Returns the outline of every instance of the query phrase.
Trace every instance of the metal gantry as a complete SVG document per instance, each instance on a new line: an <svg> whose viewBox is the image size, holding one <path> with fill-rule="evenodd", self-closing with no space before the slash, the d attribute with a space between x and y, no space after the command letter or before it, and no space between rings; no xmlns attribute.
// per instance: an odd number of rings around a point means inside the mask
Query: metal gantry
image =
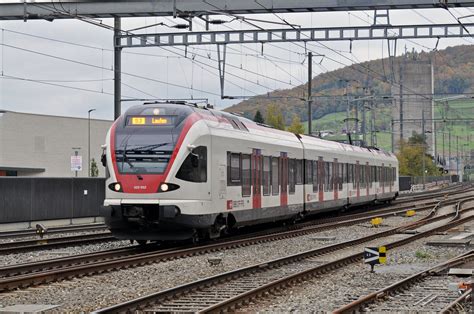
<svg viewBox="0 0 474 314"><path fill-rule="evenodd" d="M100 1L84 0L77 1L66 0L38 0L34 1L14 1L0 3L0 20L34 20L77 19L98 23L94 18L114 18L114 43L115 117L119 117L121 110L121 49L126 48L156 46L181 46L215 44L219 47L218 61L222 98L226 98L223 89L225 74L225 45L235 43L302 42L317 41L364 40L385 39L392 40L403 39L467 37L474 32L474 24L413 25L390 25L389 10L398 9L422 9L435 8L474 7L474 1L458 0L325 0L318 1L310 0L240 0L236 1L222 0L152 0L145 1L137 0ZM170 16L182 18L189 22L190 30L193 18L206 19L207 30L209 25L208 15L225 15L234 17L238 15L346 11L355 11L357 10L374 11L374 26L318 28L299 28L213 32L169 33L165 34L139 35L122 32L121 25L121 17ZM310 106L312 97L308 94L308 106Z"/></svg>
<svg viewBox="0 0 474 314"><path fill-rule="evenodd" d="M27 1L12 1L0 4L0 20L19 20L42 19L46 20L76 18L105 18L159 16L190 17L221 14L256 14L279 13L318 12L368 10L411 9L444 8L451 7L474 7L474 1L458 0L331 0L316 1L312 0L233 0L150 0L146 1L140 0L97 1L87 0L78 1L60 0L37 0L33 2Z"/></svg>
<svg viewBox="0 0 474 314"><path fill-rule="evenodd" d="M229 44L270 43L289 42L332 41L380 40L441 38L450 38L471 37L474 32L474 23L467 24L453 24L401 25L337 27L285 29L245 30L221 31L184 32L145 34L121 34L115 42L121 48L129 48L155 46L161 47L166 46L218 45Z"/></svg>

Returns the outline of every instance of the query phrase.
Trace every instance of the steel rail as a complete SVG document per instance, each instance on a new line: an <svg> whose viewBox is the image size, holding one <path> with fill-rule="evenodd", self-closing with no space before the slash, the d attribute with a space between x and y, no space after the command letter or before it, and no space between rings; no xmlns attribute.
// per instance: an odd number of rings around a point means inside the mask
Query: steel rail
<svg viewBox="0 0 474 314"><path fill-rule="evenodd" d="M146 296L120 304L96 311L102 313L128 312L142 309L158 302L158 300L165 300L180 295L184 295L193 291L197 291L204 287L209 287L224 282L266 270L275 268L279 266L300 261L312 257L332 252L358 244L392 235L409 226L404 226L391 229L374 235L316 249L243 268L200 280ZM257 297L271 290L278 289L290 284L295 281L299 281L306 276L324 272L360 260L364 253L358 253L347 257L330 262L290 276L286 277L251 290L223 301L217 304L201 309L204 312L208 312L234 310L237 305ZM389 248L405 244L417 239L464 222L467 219L458 219L449 223L389 244ZM424 220L424 224L430 223L455 216L455 212ZM414 222L413 226L419 226L420 222ZM474 209L470 207L469 211ZM474 218L473 216L468 219Z"/></svg>
<svg viewBox="0 0 474 314"><path fill-rule="evenodd" d="M11 254L20 252L29 251L36 249L48 249L66 246L79 245L110 241L116 241L117 239L112 236L110 232L104 232L106 233L101 233L81 235L72 236L56 238L47 238L34 240L20 241L4 243L0 243L0 254Z"/></svg>
<svg viewBox="0 0 474 314"><path fill-rule="evenodd" d="M440 312L440 313L445 314L452 313L456 313L460 312L457 308L460 304L464 303L470 297L472 297L472 293L473 289L471 288L469 288L460 296L443 309Z"/></svg>
<svg viewBox="0 0 474 314"><path fill-rule="evenodd" d="M445 269L445 265L452 266L454 262L459 262L459 259L465 255L473 255L470 257L474 259L474 250L471 250L470 252L462 254L460 257L452 259L437 265L427 270L425 270L406 278L377 291L352 302L334 311L334 313L345 313L357 310L369 303L388 295L393 292L403 288L411 283L420 279L432 273L439 273ZM460 220L461 207L463 203L470 201L471 200L467 200L463 202L459 202L456 208L456 213L453 219Z"/></svg>
<svg viewBox="0 0 474 314"><path fill-rule="evenodd" d="M280 240L305 235L339 227L351 225L366 221L376 217L384 217L394 215L394 211L390 213L380 214L347 220L325 223L293 230L272 233L235 240L231 238L230 241L226 239L221 243L213 243L195 247L174 249L168 252L152 252L140 253L129 256L125 256L120 252L107 257L108 253L96 253L42 261L9 266L0 268L0 275L4 275L0 280L0 292L27 286L41 284L63 279L82 274L77 268L88 274L98 273L104 271L118 270L125 267L145 265L146 264L202 254L227 249ZM432 207L428 206L423 209L428 209ZM399 214L405 211L398 211Z"/></svg>
<svg viewBox="0 0 474 314"><path fill-rule="evenodd" d="M48 228L46 235L63 233L74 232L92 231L97 230L102 230L107 228L105 224L99 223L83 225L77 225L65 227L56 227ZM37 235L36 229L29 229L27 230L19 230L3 232L0 232L0 239L6 238L34 236Z"/></svg>
<svg viewBox="0 0 474 314"><path fill-rule="evenodd" d="M328 219L319 224L299 227L293 230L277 231L270 231L263 235L256 236L252 234L241 239L223 239L222 242L207 244L196 247L188 247L156 252L137 253L132 255L127 251L112 252L110 256L108 252L101 252L22 264L12 265L0 268L0 276L4 276L0 280L0 292L17 288L46 283L83 274L77 271L76 267L80 267L84 273L91 274L107 271L118 270L125 267L136 266L190 256L232 248L246 246L265 242L274 241L290 238L355 224L369 220L376 217L384 217L402 214L406 211L396 209L384 209L369 216L365 213ZM420 211L430 209L432 204L436 203L435 209L442 202L446 204L452 204L455 200L431 202L430 205L416 208ZM117 263L115 268L113 263Z"/></svg>
<svg viewBox="0 0 474 314"><path fill-rule="evenodd" d="M436 275L444 271L448 268L464 263L467 261L474 260L474 250L469 250L471 251L461 254L461 255L430 268L419 272L372 293L350 303L334 311L333 314L339 314L357 311L368 304L384 298L394 293L405 290L412 284L423 280L430 276ZM460 302L465 299L466 296L461 296L446 307L442 312L449 311Z"/></svg>

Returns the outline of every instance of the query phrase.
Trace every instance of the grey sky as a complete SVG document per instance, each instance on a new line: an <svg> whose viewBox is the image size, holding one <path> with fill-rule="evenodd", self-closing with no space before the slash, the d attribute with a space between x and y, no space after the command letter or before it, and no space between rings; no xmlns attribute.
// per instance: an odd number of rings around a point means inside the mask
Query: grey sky
<svg viewBox="0 0 474 314"><path fill-rule="evenodd" d="M88 108L98 108L94 116L100 118L113 118L113 96L104 93L113 93L113 74L112 35L111 31L76 20L58 20L53 22L41 21L14 21L0 22L0 73L0 108L16 111L86 117ZM150 81L124 75L123 82L141 91L123 86L123 96L147 98L151 95L161 98L207 98L221 109L237 101L219 100L219 82L216 62L210 59L217 59L216 48L207 45L188 49L188 58L184 57L184 48L170 48L166 51L160 48L126 49L123 56L123 72L154 79ZM248 95L261 94L276 89L290 88L307 82L306 63L300 64L304 59L303 43L263 45L264 57L260 55L261 44L233 45L228 48L228 61L226 81L226 95ZM338 52L321 47L317 42L307 46L313 51L339 61L334 63L327 58L318 66L319 58L315 57L314 75L357 62L387 57L387 43L381 41L363 42L353 42L353 51L349 53L349 42L332 42L323 44ZM371 22L372 12L332 13L323 13L279 15L290 22L305 27L364 25ZM392 11L391 24L429 24L433 21L444 23L456 23L455 19L443 9L424 10ZM183 22L165 18L137 18L123 20L123 30L163 22L170 24ZM427 50L435 47L436 39L416 41L398 41L398 54L407 49ZM98 93L69 89L61 87L11 79L15 77L37 80L48 80L48 84L57 84L92 90ZM473 38L448 40L442 38L437 49L462 44L472 44ZM50 38L103 49L91 49L23 35L14 32ZM95 67L74 63L24 51L17 48L29 50L94 65ZM212 29L249 28L245 23L233 22ZM452 9L453 15L462 16L472 14L473 9ZM169 32L174 30L164 27L151 27L145 32ZM278 21L274 15L252 17ZM184 85L189 89L170 86L165 83ZM277 25L260 24L268 28L277 28ZM103 20L105 24L111 25L112 20ZM195 25L195 30L203 29L201 25ZM213 92L208 94L195 89ZM123 103L125 108L133 103ZM256 75L242 69L261 74ZM464 22L473 22L466 18Z"/></svg>

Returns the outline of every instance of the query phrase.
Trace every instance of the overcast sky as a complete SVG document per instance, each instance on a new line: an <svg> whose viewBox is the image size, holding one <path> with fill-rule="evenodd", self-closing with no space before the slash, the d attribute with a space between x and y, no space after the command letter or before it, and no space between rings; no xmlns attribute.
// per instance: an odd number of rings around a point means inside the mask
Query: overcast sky
<svg viewBox="0 0 474 314"><path fill-rule="evenodd" d="M53 22L41 21L0 21L0 109L47 114L87 117L87 109L95 108L94 118L113 119L113 76L112 31L77 20L57 20ZM220 100L220 90L216 58L216 46L197 46L188 48L186 58L183 47L163 49L159 48L125 49L122 60L124 76L122 90L123 98L207 98L219 108L224 108L238 101ZM262 49L261 44L233 45L228 47L225 95L251 96L279 89L291 88L306 83L307 78L304 43L283 43L279 44L265 44ZM387 57L387 43L382 41L359 41L353 43L351 53L347 42L310 43L307 48L326 57L315 57L314 75L357 62ZM333 13L313 13L278 15L291 23L304 27L367 25L372 22L372 12L337 12ZM456 19L443 9L391 11L391 24L407 24L456 23ZM163 22L170 25L184 21L170 18L136 18L123 20L122 29L127 30L142 26ZM436 39L415 41L398 41L397 55L405 49L428 50L435 48ZM438 50L449 46L473 44L474 39L440 39ZM218 27L214 26L212 30L249 29L250 25L240 22L231 22ZM473 14L474 9L451 9L452 14L459 17ZM142 32L168 32L176 30L161 26L148 28ZM260 16L251 17L281 22L275 15ZM193 30L203 30L203 25L196 20ZM259 24L266 28L280 28L276 24ZM138 102L124 102L124 109ZM104 24L112 25L113 20L102 20ZM130 74L148 78L148 80L131 76ZM466 17L465 23L474 21ZM63 43L58 41L70 42L75 45ZM77 89L70 89L61 86L69 86Z"/></svg>

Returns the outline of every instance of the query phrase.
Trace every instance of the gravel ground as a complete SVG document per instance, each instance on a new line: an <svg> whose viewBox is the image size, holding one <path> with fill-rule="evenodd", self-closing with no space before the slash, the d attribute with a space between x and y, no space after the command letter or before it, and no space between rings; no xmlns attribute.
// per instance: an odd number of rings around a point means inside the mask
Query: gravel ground
<svg viewBox="0 0 474 314"><path fill-rule="evenodd" d="M330 312L363 296L378 290L389 284L400 280L470 250L470 248L440 247L424 246L427 241L438 239L440 236L432 236L392 250L387 253L387 264L376 266L376 273L370 273L370 267L362 263L355 264L338 271L333 271L325 275L314 278L290 289L284 291L279 295L249 305L239 310L243 312Z"/></svg>
<svg viewBox="0 0 474 314"><path fill-rule="evenodd" d="M295 238L228 250L221 253L213 253L192 257L99 275L86 278L72 280L0 295L0 304L4 305L21 304L61 304L60 311L89 311L121 302L181 284L271 259L304 251L372 234L419 219L421 215L413 217L392 217L385 219L383 225L378 228L372 228L368 223L331 230ZM209 266L208 257L220 255L224 261L218 266Z"/></svg>
<svg viewBox="0 0 474 314"><path fill-rule="evenodd" d="M55 249L47 250L34 250L29 252L25 252L14 254L0 255L0 267L4 266L37 261L68 256L96 252L130 246L130 241L118 241L113 241L77 246L72 246Z"/></svg>

